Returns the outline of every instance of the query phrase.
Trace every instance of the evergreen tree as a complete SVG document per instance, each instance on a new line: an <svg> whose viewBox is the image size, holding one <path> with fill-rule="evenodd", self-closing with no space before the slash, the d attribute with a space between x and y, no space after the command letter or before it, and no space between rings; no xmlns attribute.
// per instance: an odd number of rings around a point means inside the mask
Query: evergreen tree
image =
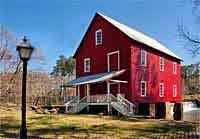
<svg viewBox="0 0 200 139"><path fill-rule="evenodd" d="M53 72L52 70L51 75L60 76L66 76L66 75L70 76L74 74L75 66L75 59L74 61L73 57L68 57L67 59L64 55L60 55L58 61L57 59L56 64L53 68Z"/></svg>

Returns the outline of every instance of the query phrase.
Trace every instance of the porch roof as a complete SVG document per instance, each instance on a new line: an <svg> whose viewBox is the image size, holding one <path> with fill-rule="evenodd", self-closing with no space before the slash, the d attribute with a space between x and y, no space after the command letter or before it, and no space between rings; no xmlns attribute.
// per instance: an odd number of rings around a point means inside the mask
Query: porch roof
<svg viewBox="0 0 200 139"><path fill-rule="evenodd" d="M85 76L77 78L63 85L63 87L69 87L81 85L85 84L89 84L93 83L100 82L112 79L112 78L120 75L125 72L125 69L122 70L109 72L101 73L93 75Z"/></svg>

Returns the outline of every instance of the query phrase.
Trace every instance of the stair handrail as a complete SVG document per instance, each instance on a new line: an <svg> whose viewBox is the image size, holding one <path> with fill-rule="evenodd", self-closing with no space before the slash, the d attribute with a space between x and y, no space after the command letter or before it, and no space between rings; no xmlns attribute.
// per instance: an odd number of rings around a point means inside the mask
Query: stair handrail
<svg viewBox="0 0 200 139"><path fill-rule="evenodd" d="M131 102L122 96L120 95L122 94L118 94L117 97L120 102L121 100L121 102L126 104L127 105L130 112L133 113L133 108L136 108L136 106Z"/></svg>
<svg viewBox="0 0 200 139"><path fill-rule="evenodd" d="M76 105L79 101L80 97L78 96L75 97L70 101L66 103L65 104L65 112L67 113L69 111L69 107L74 105L75 104Z"/></svg>
<svg viewBox="0 0 200 139"><path fill-rule="evenodd" d="M129 113L133 114L133 109L134 105L129 101L127 100L123 97L122 96L116 97L114 95L110 94L110 97L111 101L114 100L119 103L119 104L124 106L128 112Z"/></svg>
<svg viewBox="0 0 200 139"><path fill-rule="evenodd" d="M127 103L131 105L134 105L132 106L136 108L136 105L128 100L129 99L124 98L121 94L118 94L118 97Z"/></svg>
<svg viewBox="0 0 200 139"><path fill-rule="evenodd" d="M108 98L108 102L113 100L118 101L117 97L113 96L115 95L109 94Z"/></svg>
<svg viewBox="0 0 200 139"><path fill-rule="evenodd" d="M67 106L66 104L66 112L75 113L79 112L80 111L85 107L87 106L87 96L84 97L80 99L79 95L77 100L77 98L72 101L70 101L70 104L69 102ZM84 102L84 100L86 104L85 105L83 104ZM71 109L68 109L69 108Z"/></svg>
<svg viewBox="0 0 200 139"><path fill-rule="evenodd" d="M114 102L111 100L115 100L114 101L119 103L124 106L127 107L128 110L128 108L127 104L121 101L115 96L111 94L109 96L111 102Z"/></svg>
<svg viewBox="0 0 200 139"><path fill-rule="evenodd" d="M65 103L65 105L69 105L73 103L77 103L80 97L78 96L75 97L71 100L69 102Z"/></svg>
<svg viewBox="0 0 200 139"><path fill-rule="evenodd" d="M87 96L85 96L79 100L79 104L80 103L84 100L86 100L87 103Z"/></svg>
<svg viewBox="0 0 200 139"><path fill-rule="evenodd" d="M66 103L72 100L77 97L79 96L66 96L65 94L64 99L64 103Z"/></svg>
<svg viewBox="0 0 200 139"><path fill-rule="evenodd" d="M78 103L77 103L77 105L76 105L76 111L80 111L81 109L84 108L85 106L87 106L88 102L87 101L88 100L88 96L85 96L83 98L80 99ZM81 103L84 103L85 100L86 105L80 105ZM79 107L79 104L80 106L83 106L82 108ZM79 109L78 109L79 108ZM80 110L79 110L80 109Z"/></svg>
<svg viewBox="0 0 200 139"><path fill-rule="evenodd" d="M112 106L120 112L124 114L125 114L124 112L124 107L127 111L129 111L129 107L124 103L120 101L119 100L117 97L111 94L109 95L110 101ZM115 102L119 104L119 106L124 106L120 108L123 108L123 109L119 109L119 108L114 106L113 103L114 102Z"/></svg>

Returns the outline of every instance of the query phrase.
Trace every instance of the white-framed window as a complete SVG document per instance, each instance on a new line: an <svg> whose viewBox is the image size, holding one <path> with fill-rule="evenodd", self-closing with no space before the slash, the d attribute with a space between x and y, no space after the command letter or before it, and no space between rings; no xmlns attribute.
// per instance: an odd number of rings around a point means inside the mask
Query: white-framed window
<svg viewBox="0 0 200 139"><path fill-rule="evenodd" d="M175 62L173 62L173 67L172 71L173 69L173 74L176 74L177 73L176 69L177 71L177 63Z"/></svg>
<svg viewBox="0 0 200 139"><path fill-rule="evenodd" d="M173 97L176 97L177 93L177 89L176 85L173 85Z"/></svg>
<svg viewBox="0 0 200 139"><path fill-rule="evenodd" d="M145 50L141 50L141 65L146 66L147 64L147 52Z"/></svg>
<svg viewBox="0 0 200 139"><path fill-rule="evenodd" d="M100 29L96 31L95 34L95 41L96 45L102 44L102 30Z"/></svg>
<svg viewBox="0 0 200 139"><path fill-rule="evenodd" d="M160 57L160 71L164 71L164 58L162 57Z"/></svg>
<svg viewBox="0 0 200 139"><path fill-rule="evenodd" d="M140 90L141 96L146 96L147 94L146 81L141 81L140 88Z"/></svg>
<svg viewBox="0 0 200 139"><path fill-rule="evenodd" d="M162 97L164 96L164 83L160 83L159 92L159 96Z"/></svg>
<svg viewBox="0 0 200 139"><path fill-rule="evenodd" d="M84 58L84 72L90 72L90 58Z"/></svg>

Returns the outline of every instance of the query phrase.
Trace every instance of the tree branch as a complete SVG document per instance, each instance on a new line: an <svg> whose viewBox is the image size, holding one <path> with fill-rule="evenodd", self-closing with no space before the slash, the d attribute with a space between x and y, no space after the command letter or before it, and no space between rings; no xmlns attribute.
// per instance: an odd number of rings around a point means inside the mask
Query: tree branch
<svg viewBox="0 0 200 139"><path fill-rule="evenodd" d="M179 34L182 39L183 40L185 44L185 48L187 48L187 50L191 52L193 56L195 56L200 55L200 37L198 36L191 35L191 33L186 31L183 27L184 26L180 26L179 24L178 28Z"/></svg>

